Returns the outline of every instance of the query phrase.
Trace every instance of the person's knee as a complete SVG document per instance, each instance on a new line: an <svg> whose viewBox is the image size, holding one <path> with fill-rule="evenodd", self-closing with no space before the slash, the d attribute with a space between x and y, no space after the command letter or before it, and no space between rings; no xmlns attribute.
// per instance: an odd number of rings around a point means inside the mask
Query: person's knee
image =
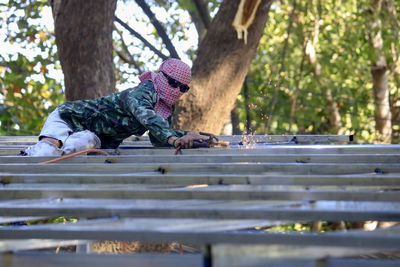
<svg viewBox="0 0 400 267"><path fill-rule="evenodd" d="M69 154L89 149L100 148L101 146L101 142L98 136L94 133L88 130L83 130L85 131L76 132L70 135L66 140L62 149L63 150L65 154Z"/></svg>
<svg viewBox="0 0 400 267"><path fill-rule="evenodd" d="M61 148L62 144L63 143L59 140L55 138L45 137L39 138L39 141L44 140L45 140L53 144L58 148Z"/></svg>

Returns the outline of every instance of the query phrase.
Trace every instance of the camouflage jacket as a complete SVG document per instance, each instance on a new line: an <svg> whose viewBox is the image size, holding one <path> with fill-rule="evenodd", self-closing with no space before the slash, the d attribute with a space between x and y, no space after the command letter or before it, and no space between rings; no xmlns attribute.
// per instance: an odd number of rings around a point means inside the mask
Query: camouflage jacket
<svg viewBox="0 0 400 267"><path fill-rule="evenodd" d="M70 102L66 102L58 106L60 116L75 132L85 130L89 130L95 133L100 139L102 144L102 148L116 148L126 138L132 135L141 136L148 130L151 142L156 146L169 146L168 142L168 138L172 136L176 136L180 137L188 133L184 131L176 131L170 128L172 116L165 120L153 110L157 100L156 92L152 81L147 81L133 88L92 100L82 100Z"/></svg>

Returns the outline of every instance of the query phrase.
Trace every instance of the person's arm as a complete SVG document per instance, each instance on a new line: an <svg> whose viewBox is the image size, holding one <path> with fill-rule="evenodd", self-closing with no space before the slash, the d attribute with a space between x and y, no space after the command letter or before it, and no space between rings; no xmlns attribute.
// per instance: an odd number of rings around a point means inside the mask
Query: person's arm
<svg viewBox="0 0 400 267"><path fill-rule="evenodd" d="M150 139L153 145L158 146L171 146L176 147L180 146L183 148L188 148L192 146L195 139L201 141L204 139L199 135L185 131L175 131L169 127L170 123L156 113L153 107L156 101L156 95L152 88L148 88L143 85L134 90L130 90L129 92L123 92L121 95L121 99L125 106L132 114L149 132Z"/></svg>
<svg viewBox="0 0 400 267"><path fill-rule="evenodd" d="M169 123L158 114L154 110L153 106L156 100L155 98L155 94L152 94L151 91L144 87L138 87L137 89L129 91L128 95L121 95L122 100L125 104L125 108L147 129L148 129L151 136L155 139L157 144L164 146L172 144L172 138L170 142L170 137L174 137L178 138L177 134L174 130L170 128Z"/></svg>
<svg viewBox="0 0 400 267"><path fill-rule="evenodd" d="M187 131L181 130L178 130L174 129L174 130L178 137L182 137L190 132ZM173 105L172 108L172 114L168 119L169 126L170 125L172 125L173 115L175 111L175 105Z"/></svg>
<svg viewBox="0 0 400 267"><path fill-rule="evenodd" d="M167 144L161 142L156 138L149 132L149 138L151 142L154 147L159 147L172 146L172 143L174 138L178 139L179 138L178 136L180 135L175 136L171 136L168 140L168 145L165 145Z"/></svg>

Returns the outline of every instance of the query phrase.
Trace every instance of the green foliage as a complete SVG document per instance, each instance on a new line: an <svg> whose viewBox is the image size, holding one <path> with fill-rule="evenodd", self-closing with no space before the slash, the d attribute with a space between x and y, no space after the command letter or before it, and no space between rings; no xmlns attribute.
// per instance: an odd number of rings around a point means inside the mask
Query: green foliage
<svg viewBox="0 0 400 267"><path fill-rule="evenodd" d="M77 218L75 218L58 217L56 218L43 219L27 221L26 224L29 225L47 224L64 224L68 222L73 223L79 222Z"/></svg>
<svg viewBox="0 0 400 267"><path fill-rule="evenodd" d="M48 1L9 1L8 4L0 7L7 29L1 32L4 44L12 50L0 54L0 135L37 135L43 123L44 118L60 103L64 100L60 82L53 77L49 77L49 69L61 69L57 60L55 41L53 33L43 25L38 22L36 18L40 18L44 8L48 6Z"/></svg>
<svg viewBox="0 0 400 267"><path fill-rule="evenodd" d="M277 233L286 232L310 232L310 227L308 224L294 223L293 224L285 225L279 225L271 227L264 229L263 230L267 232Z"/></svg>
<svg viewBox="0 0 400 267"><path fill-rule="evenodd" d="M181 59L188 63L194 60L197 52L198 42L198 36L192 16L193 12L197 12L195 4L190 0L169 1L161 0L157 0L148 2L156 18L165 30ZM116 22L116 30L114 33L114 45L115 49L122 57L115 54L114 62L116 67L117 90L121 90L130 87L138 82L137 76L145 71L155 69L162 61L162 59L142 43L139 39L135 38ZM134 1L118 1L116 16L127 23L130 27L136 31L167 57L169 53L152 23L148 17L141 12L133 12L130 14L124 10L142 10ZM212 0L207 2L211 18L215 15L222 0ZM125 59L133 59L128 61Z"/></svg>
<svg viewBox="0 0 400 267"><path fill-rule="evenodd" d="M375 136L374 107L370 66L375 54L368 41L371 12L370 1L332 1L297 1L290 33L288 38L288 28L294 1L275 1L269 14L269 19L259 45L257 55L248 73L249 108L246 112L244 92L238 96L238 104L243 132L248 111L251 119L251 132L259 134L326 134L341 133L354 134L358 142L372 142ZM49 1L10 0L5 4L0 4L0 22L6 27L0 28L0 37L10 50L0 52L0 135L34 135L39 132L45 117L60 103L64 100L60 65L58 60L53 30L41 24L40 19L50 10ZM167 32L181 57L186 61L195 60L198 39L191 14L197 10L192 0L171 1L157 0L148 2L153 12ZM125 59L115 53L114 63L118 89L124 89L137 83L137 75L144 71L154 69L162 60L140 41L117 24L114 34L114 47ZM395 115L393 126L396 135L400 136L399 122L400 116L400 100L399 96L400 74L395 76L393 71L399 62L399 21L383 9L378 15L382 22L383 51L391 71L389 81L392 109ZM142 12L127 13L125 7L131 10L141 10L133 1L118 1L119 10L125 10L116 15L129 14L121 18L164 54L168 52L150 21ZM327 98L330 93L339 111L342 129L335 128L330 118L333 109ZM215 15L221 0L213 0L207 2L211 18ZM315 63L309 58L315 52ZM318 33L314 32L318 23ZM287 49L283 48L287 39Z"/></svg>
<svg viewBox="0 0 400 267"><path fill-rule="evenodd" d="M52 19L48 0L31 1L25 0L9 0L8 2L0 4L0 23L5 26L0 29L0 40L6 48L0 54L0 135L37 135L47 115L60 103L64 101L62 86L62 76L60 64L58 60L53 29L48 29L42 22L44 17ZM153 12L161 23L177 48L178 52L187 61L192 60L196 54L197 44L197 37L192 35L194 27L188 12L196 10L193 2L188 0L172 1L157 0L149 3ZM117 24L113 37L115 50L122 54L128 62L115 54L114 62L116 66L115 71L118 89L124 89L137 83L137 77L141 72L152 69L160 63L161 59L157 56L138 39L134 38ZM157 32L152 25L150 19L141 12L130 12L124 20L165 55L169 54ZM142 10L132 1L117 1L123 14L127 14L123 7L135 7L128 10ZM211 0L208 4L211 15L215 14L221 0ZM178 44L185 44L182 49Z"/></svg>
<svg viewBox="0 0 400 267"><path fill-rule="evenodd" d="M297 223L288 224L284 225L278 225L270 227L262 228L263 227L257 228L255 229L260 230L267 232L277 233L288 232L298 232L302 233L309 232L313 231L312 228L312 223L301 223L297 222ZM333 222L321 221L319 229L318 229L313 230L322 233L326 232L330 232L338 230L336 225ZM345 228L348 229L352 229L354 228L351 222L345 222Z"/></svg>
<svg viewBox="0 0 400 267"><path fill-rule="evenodd" d="M274 134L331 134L340 133L355 134L358 142L372 142L374 138L374 109L370 69L371 61L371 47L368 42L368 19L367 14L369 1L341 1L339 6L337 1L297 1L292 27L288 40L288 50L283 51L284 43L288 36L287 32L294 1L280 1L272 6L269 15L269 21L260 42L257 55L248 74L248 78L251 125L251 132L261 134L265 133ZM393 55L389 47L398 45L398 37L391 24L385 24L383 32L384 50L389 63ZM335 128L328 116L334 111L327 99L330 91L341 115L342 129ZM246 111L243 92L237 99L242 121L245 121ZM397 88L392 79L390 85L393 96L398 95ZM272 113L270 109L275 100L276 104ZM315 62L309 59L315 52ZM388 18L383 13L381 18ZM315 25L319 24L318 33ZM272 127L267 129L268 122Z"/></svg>
<svg viewBox="0 0 400 267"><path fill-rule="evenodd" d="M49 224L64 224L68 222L69 223L74 223L78 222L78 219L76 218L61 217L57 217L55 218L39 219L26 221L22 222L5 223L1 223L0 226L13 226L30 225Z"/></svg>

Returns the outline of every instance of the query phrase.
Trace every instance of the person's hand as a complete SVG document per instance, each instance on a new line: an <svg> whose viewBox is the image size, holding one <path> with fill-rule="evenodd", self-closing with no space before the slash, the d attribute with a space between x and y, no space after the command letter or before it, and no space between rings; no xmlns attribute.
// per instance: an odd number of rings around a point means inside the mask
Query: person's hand
<svg viewBox="0 0 400 267"><path fill-rule="evenodd" d="M218 144L219 140L214 134L203 132L199 132L199 134L193 132L189 132L186 134L194 138L194 140L198 140L200 143L207 140L208 146L213 146L217 144Z"/></svg>
<svg viewBox="0 0 400 267"><path fill-rule="evenodd" d="M206 140L211 137L212 139L213 137L217 140L218 142L218 140L215 135L210 134L204 135L199 134L192 132L187 132L187 134L180 138L176 136L171 136L168 142L176 148L180 147L181 148L189 148L193 147L193 143L195 140L200 142L200 143Z"/></svg>
<svg viewBox="0 0 400 267"><path fill-rule="evenodd" d="M190 136L196 139L193 140L199 140L197 141L201 142L206 139L208 138L206 137L205 137L202 135L192 132L187 132L186 136L187 135Z"/></svg>
<svg viewBox="0 0 400 267"><path fill-rule="evenodd" d="M168 143L176 148L180 147L181 148L189 148L193 146L193 141L196 140L202 140L202 138L200 135L196 135L188 134L180 138L176 136L171 136L168 141Z"/></svg>
<svg viewBox="0 0 400 267"><path fill-rule="evenodd" d="M195 140L199 140L201 143L203 139L200 135L195 135L187 134L180 138L175 142L175 147L187 148L191 148L193 145L193 141Z"/></svg>

